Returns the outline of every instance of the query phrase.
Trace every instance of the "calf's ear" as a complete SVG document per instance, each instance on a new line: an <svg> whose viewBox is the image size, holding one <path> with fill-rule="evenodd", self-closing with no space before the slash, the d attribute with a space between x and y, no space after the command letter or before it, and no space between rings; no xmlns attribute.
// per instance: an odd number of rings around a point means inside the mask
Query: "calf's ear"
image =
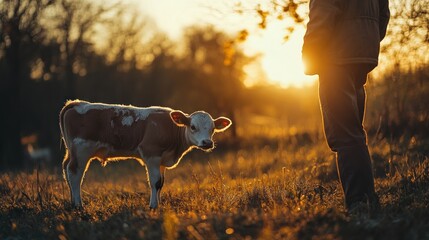
<svg viewBox="0 0 429 240"><path fill-rule="evenodd" d="M171 112L170 111L170 116L173 121L176 125L181 127L188 126L189 126L190 122L190 120L188 116L184 113L180 111L175 110Z"/></svg>
<svg viewBox="0 0 429 240"><path fill-rule="evenodd" d="M231 120L225 117L220 117L214 120L215 129L215 132L222 132L224 131L231 126L232 122Z"/></svg>

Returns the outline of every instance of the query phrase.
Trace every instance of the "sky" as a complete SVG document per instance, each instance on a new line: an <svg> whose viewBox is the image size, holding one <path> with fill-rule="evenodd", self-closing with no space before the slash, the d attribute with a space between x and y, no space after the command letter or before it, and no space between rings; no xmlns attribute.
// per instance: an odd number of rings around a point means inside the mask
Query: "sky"
<svg viewBox="0 0 429 240"><path fill-rule="evenodd" d="M158 29L166 33L171 39L179 41L182 36L183 29L189 26L197 24L202 25L209 24L213 25L218 29L224 31L233 35L243 29L249 30L250 34L248 38L242 45L244 52L249 55L261 54L260 65L253 64L245 68L248 77L245 81L246 84L251 85L261 79L261 76L266 76L268 82L284 87L299 87L310 85L315 81L315 77L311 77L303 75L303 66L301 60L301 55L302 39L305 32L303 27L297 28L287 43L283 39L286 27L284 23L279 21L271 21L266 29L260 29L257 27L258 19L253 16L251 11L242 15L233 12L231 5L232 1L222 0L210 1L212 0L128 0L129 3L138 7L141 12L152 19L155 23Z"/></svg>

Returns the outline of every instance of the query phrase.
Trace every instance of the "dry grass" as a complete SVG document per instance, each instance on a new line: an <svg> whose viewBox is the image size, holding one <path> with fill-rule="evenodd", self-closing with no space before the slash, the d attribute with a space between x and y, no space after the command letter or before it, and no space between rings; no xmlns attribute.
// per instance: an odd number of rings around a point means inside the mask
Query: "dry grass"
<svg viewBox="0 0 429 240"><path fill-rule="evenodd" d="M93 162L85 179L83 190L84 211L70 208L68 190L59 170L28 173L1 173L0 178L0 239L7 239L301 239L429 239L429 172L428 143L420 141L394 146L385 142L378 143L372 149L377 178L376 187L381 199L382 209L374 216L347 216L342 205L342 193L337 181L333 156L322 141L305 145L272 140L257 146L236 147L228 150L220 148L209 154L195 152L185 157L177 168L167 171L160 209L151 213L148 207L149 194L144 167L133 161L113 163L102 169L98 162Z"/></svg>

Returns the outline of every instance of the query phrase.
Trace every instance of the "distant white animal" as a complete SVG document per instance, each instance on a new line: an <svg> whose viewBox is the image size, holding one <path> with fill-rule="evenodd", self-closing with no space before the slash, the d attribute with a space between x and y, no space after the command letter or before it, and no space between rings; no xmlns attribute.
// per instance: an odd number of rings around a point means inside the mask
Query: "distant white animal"
<svg viewBox="0 0 429 240"><path fill-rule="evenodd" d="M74 100L66 103L60 113L59 120L62 137L66 147L66 152L62 166L64 176L69 186L72 204L76 207L82 207L81 192L81 186L84 175L92 159L98 159L104 167L108 161L132 159L138 160L141 164L146 166L149 184L151 189L150 206L151 210L157 208L160 200L160 192L163 186L165 169L170 169L176 167L184 155L193 148L198 148L208 152L215 147L212 138L215 133L225 131L232 123L227 117L220 117L214 120L209 114L203 111L198 111L188 115L182 112L163 107L155 107L141 108L130 106L105 104Z"/></svg>

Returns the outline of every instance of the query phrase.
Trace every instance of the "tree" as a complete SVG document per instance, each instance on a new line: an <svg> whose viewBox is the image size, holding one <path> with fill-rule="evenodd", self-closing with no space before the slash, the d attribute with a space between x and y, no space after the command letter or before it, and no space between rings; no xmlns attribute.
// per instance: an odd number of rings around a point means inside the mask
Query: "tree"
<svg viewBox="0 0 429 240"><path fill-rule="evenodd" d="M187 83L186 87L183 91L194 91L198 88L197 92L191 94L201 93L196 97L197 103L208 109L213 109L216 114L225 114L234 121L235 119L236 111L241 104L244 87L243 81L245 74L242 68L253 59L246 56L234 42L232 38L216 30L212 27L205 28L197 27L192 27L187 30L185 38L187 53L182 63L192 70ZM232 136L237 136L235 123L232 127Z"/></svg>
<svg viewBox="0 0 429 240"><path fill-rule="evenodd" d="M429 113L425 96L429 95L429 89L426 84L428 80L429 59L427 53L429 50L429 12L427 8L429 0L390 0L391 17L389 22L388 31L386 38L382 43L382 54L380 57L380 65L384 65L385 69L381 77L374 82L374 87L368 89L371 107L368 109L374 109L373 113L368 114L370 122L378 123L371 132L375 132L378 130L379 135L388 139L395 140L403 139L408 140L415 135L424 135L429 117Z"/></svg>
<svg viewBox="0 0 429 240"><path fill-rule="evenodd" d="M0 91L1 100L0 106L3 112L0 122L1 141L0 152L0 166L5 167L17 168L21 167L23 162L21 144L20 140L21 134L20 118L21 114L20 106L21 84L23 80L22 71L28 62L25 62L26 58L22 57L27 53L22 51L25 44L43 41L45 29L38 23L45 9L53 3L49 0L29 0L25 1L17 0L3 1L0 7L0 18L1 22L0 39L1 50L4 55L4 59L5 63L4 68L6 75L1 84Z"/></svg>
<svg viewBox="0 0 429 240"><path fill-rule="evenodd" d="M75 72L79 71L79 59L81 64L82 62L84 53L92 50L91 36L94 35L95 27L103 22L106 15L117 8L118 4L113 4L105 6L104 4L95 4L94 2L86 0L80 0L76 1L72 0L60 0L57 5L57 13L54 17L56 24L55 28L63 50L64 56L63 60L64 64L65 95L67 99L72 99L76 98L76 81ZM81 68L85 66L80 65Z"/></svg>
<svg viewBox="0 0 429 240"><path fill-rule="evenodd" d="M100 43L100 54L105 55L108 64L116 66L119 71L127 71L131 69L141 69L146 66L151 58L147 55L151 55L149 43L156 35L151 28L149 20L136 11L127 11L124 9L120 8L112 18L106 20L106 24L102 30L107 34L105 43Z"/></svg>
<svg viewBox="0 0 429 240"><path fill-rule="evenodd" d="M389 23L387 36L383 43L382 51L384 55L384 59L387 59L393 62L392 66L418 68L420 64L426 64L429 60L427 53L429 50L429 12L428 10L429 0L390 0L391 17Z"/></svg>

